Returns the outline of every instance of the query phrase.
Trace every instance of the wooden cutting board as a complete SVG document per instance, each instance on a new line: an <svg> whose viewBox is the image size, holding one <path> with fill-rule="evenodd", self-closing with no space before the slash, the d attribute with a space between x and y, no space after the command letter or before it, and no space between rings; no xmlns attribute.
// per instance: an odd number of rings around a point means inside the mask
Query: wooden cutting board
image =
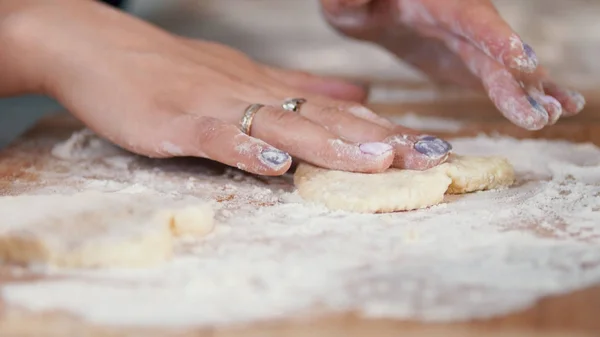
<svg viewBox="0 0 600 337"><path fill-rule="evenodd" d="M311 319L282 321L222 329L174 330L127 328L111 328L90 324L65 312L51 312L35 313L8 305L0 299L0 336L7 336L185 336L370 336L527 336L600 336L600 284L594 287L562 296L546 298L530 309L503 317L456 324L424 324L418 322L362 319L352 313ZM470 136L482 133L496 133L521 138L538 138L561 139L579 142L593 142L600 147L600 98L596 92L587 92L588 104L586 110L578 116L563 120L553 127L534 132L524 131L507 122L484 97L440 98L432 102L370 104L372 108L381 114L394 118L399 117L408 112L426 116L455 119L462 123L461 130L436 132L443 136ZM0 195L17 195L32 187L50 184L60 184L60 181L42 181L29 168L33 167L44 170L65 170L65 167L54 167L48 147L34 145L44 140L52 139L57 142L66 138L82 126L68 115L60 114L43 120L8 148L0 152ZM26 273L13 274L14 266L0 266L0 285L15 282L27 282L37 277ZM421 91L432 90L426 87L414 86L410 90ZM387 90L393 90L395 85L389 85Z"/></svg>

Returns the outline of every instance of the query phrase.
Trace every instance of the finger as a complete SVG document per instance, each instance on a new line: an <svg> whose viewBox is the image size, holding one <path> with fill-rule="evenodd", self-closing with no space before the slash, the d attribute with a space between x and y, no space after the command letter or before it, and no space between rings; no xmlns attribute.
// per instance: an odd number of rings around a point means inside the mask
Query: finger
<svg viewBox="0 0 600 337"><path fill-rule="evenodd" d="M269 76L285 85L300 91L327 96L331 98L362 103L366 101L368 97L368 90L365 85L356 85L339 79L328 77L318 76L305 72L279 69L271 67L265 67L265 70Z"/></svg>
<svg viewBox="0 0 600 337"><path fill-rule="evenodd" d="M220 162L254 174L273 176L284 174L290 168L292 160L290 155L258 139L243 134L237 127L214 118L187 114L170 115L164 114L154 120L155 127L150 134L152 138L147 144L154 144L155 153L161 157L186 156L202 157Z"/></svg>
<svg viewBox="0 0 600 337"><path fill-rule="evenodd" d="M390 41L384 44L386 48L404 61L418 69L430 78L442 84L453 84L475 90L482 90L481 81L469 71L460 57L455 54L438 38L427 38L419 36L403 38L402 42L398 41ZM411 48L406 48L405 45L411 45Z"/></svg>
<svg viewBox="0 0 600 337"><path fill-rule="evenodd" d="M533 84L537 86L537 91L542 92L546 95L558 101L562 108L562 115L566 116L566 117L578 114L584 108L586 101L582 94L574 90L556 84L551 78L548 72L544 67L541 66L536 69L534 76L538 82Z"/></svg>
<svg viewBox="0 0 600 337"><path fill-rule="evenodd" d="M548 113L549 118L548 121L548 125L552 125L556 123L559 119L563 113L563 109L561 103L555 98L549 95L547 95L542 91L537 88L526 88L527 93L536 101L540 103Z"/></svg>
<svg viewBox="0 0 600 337"><path fill-rule="evenodd" d="M546 94L552 96L558 100L563 108L563 115L567 117L575 115L582 111L585 106L586 102L585 98L582 94L578 92L558 85L551 80L543 80L543 88Z"/></svg>
<svg viewBox="0 0 600 337"><path fill-rule="evenodd" d="M473 46L474 45L457 38L451 39L446 35L445 40L449 48L459 55L463 60L472 73L480 78L488 95L492 101L505 117L515 124L528 130L537 130L541 129L548 124L550 117L548 111L543 107L545 103L539 102L525 92L521 86L515 79L513 75L501 64L488 57Z"/></svg>
<svg viewBox="0 0 600 337"><path fill-rule="evenodd" d="M330 98L316 95L312 95L303 98L307 99L307 103L301 105L303 109L309 103L309 108L316 109L336 109L338 110L374 124L387 129L392 129L397 125L388 119L377 114L373 111L363 105L334 100ZM270 97L269 101L274 105L282 105L287 98L277 100ZM297 95L286 90L286 94L280 94L279 97L301 97L301 95Z"/></svg>
<svg viewBox="0 0 600 337"><path fill-rule="evenodd" d="M500 15L492 3L486 0L474 1L454 0L441 1L437 0L398 0L401 14L401 20L413 26L425 25L441 27L457 36L464 38L479 48L478 49L510 69L525 73L533 73L538 65L538 59L533 49L520 38Z"/></svg>
<svg viewBox="0 0 600 337"><path fill-rule="evenodd" d="M326 129L342 138L356 143L377 142L382 142L392 145L394 149L394 159L392 166L397 168L419 170L424 170L435 166L445 161L451 149L450 144L440 139L421 136L417 131L401 127L388 127L377 124L369 120L354 115L351 111L359 111L366 108L356 105L351 105L333 101L325 102L326 106L312 103L309 101L300 107L298 113L315 123L321 125Z"/></svg>
<svg viewBox="0 0 600 337"><path fill-rule="evenodd" d="M395 134L385 139L385 142L392 145L396 150L394 160L392 166L398 168L416 170L425 170L434 167L443 163L447 160L452 151L452 147L450 143L440 138L429 135L421 135L417 136L404 133L398 132Z"/></svg>
<svg viewBox="0 0 600 337"><path fill-rule="evenodd" d="M271 106L265 106L255 115L252 128L251 135L286 151L294 157L321 167L338 170L368 173L382 172L391 165L394 155L392 146L381 142L352 143L341 139L336 135L317 124L296 113L290 112Z"/></svg>
<svg viewBox="0 0 600 337"><path fill-rule="evenodd" d="M307 72L282 69L274 67L259 66L252 60L243 53L220 44L210 42L185 39L186 43L194 48L201 50L203 54L209 53L218 60L227 59L239 65L245 64L251 69L257 68L263 71L262 75L266 74L269 78L274 80L287 86L293 87L300 91L310 92L327 96L337 99L359 102L366 102L368 95L368 88L364 85L353 84L336 78L314 75Z"/></svg>

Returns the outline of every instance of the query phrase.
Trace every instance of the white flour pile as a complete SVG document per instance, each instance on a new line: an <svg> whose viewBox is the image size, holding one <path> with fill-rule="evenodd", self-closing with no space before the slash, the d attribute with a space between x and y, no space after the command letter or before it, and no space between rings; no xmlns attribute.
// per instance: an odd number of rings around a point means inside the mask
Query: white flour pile
<svg viewBox="0 0 600 337"><path fill-rule="evenodd" d="M383 215L362 215L329 212L323 208L303 204L294 193L289 178L254 178L229 169L225 173L204 167L138 159L107 150L107 145L87 147L65 145L54 150L62 157L73 161L71 173L46 175L47 179L65 179L84 189L130 193L161 193L167 199L189 194L205 199L216 198L221 201L215 232L198 242L184 241L180 243L179 254L169 263L152 270L44 271L52 276L51 280L5 285L1 293L6 302L32 310L65 310L94 322L115 325L205 325L251 322L314 313L315 308L330 312L356 311L367 316L430 321L461 320L498 315L525 308L546 295L563 293L600 283L600 149L592 145L482 137L452 140L457 153L477 155L504 155L514 164L519 182L514 188L455 197L447 203L427 210ZM92 163L76 162L77 158L99 158L94 152L113 156ZM68 193L74 191L66 188L56 193Z"/></svg>

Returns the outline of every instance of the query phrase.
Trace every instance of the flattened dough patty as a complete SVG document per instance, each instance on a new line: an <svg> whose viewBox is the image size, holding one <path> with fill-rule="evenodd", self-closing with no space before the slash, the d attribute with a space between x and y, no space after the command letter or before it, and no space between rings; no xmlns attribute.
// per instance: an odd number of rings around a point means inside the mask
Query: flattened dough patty
<svg viewBox="0 0 600 337"><path fill-rule="evenodd" d="M402 170L393 168L379 174L368 174L329 170L302 163L298 167L294 176L294 182L301 197L307 201L325 205L328 209L365 213L377 213L412 210L432 206L442 202L445 193L458 194L507 187L514 183L514 169L506 159L498 157L479 157L452 155L446 163L425 171Z"/></svg>

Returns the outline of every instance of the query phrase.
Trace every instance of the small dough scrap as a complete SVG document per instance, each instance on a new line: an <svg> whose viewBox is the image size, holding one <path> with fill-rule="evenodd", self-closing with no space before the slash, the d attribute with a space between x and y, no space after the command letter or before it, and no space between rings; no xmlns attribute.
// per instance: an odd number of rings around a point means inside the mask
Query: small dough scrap
<svg viewBox="0 0 600 337"><path fill-rule="evenodd" d="M155 196L147 196L112 193L90 192L83 192L70 195L40 195L0 197L0 261L32 265L40 264L61 267L99 268L104 267L145 267L155 265L169 259L173 253L173 236L181 234L207 234L214 227L212 210L208 204L190 205L187 201L183 206L178 202L166 200Z"/></svg>
<svg viewBox="0 0 600 337"><path fill-rule="evenodd" d="M391 169L379 174L370 174L329 170L313 166L302 162L297 168L294 178L294 182L301 197L306 200L315 202L325 205L328 209L365 213L379 213L411 210L428 207L440 203L443 199L445 193L452 181L444 171L435 170L417 171Z"/></svg>
<svg viewBox="0 0 600 337"><path fill-rule="evenodd" d="M448 176L452 179L452 183L448 189L447 194L462 194L471 192L489 190L507 187L513 185L515 180L515 173L513 167L505 158L492 156L488 157L467 156L451 155L447 162L437 167L439 169L445 171Z"/></svg>
<svg viewBox="0 0 600 337"><path fill-rule="evenodd" d="M162 211L160 216L165 217L169 224L171 232L176 236L190 235L195 236L203 236L211 232L214 227L214 212L212 207L209 203L198 205L188 205Z"/></svg>
<svg viewBox="0 0 600 337"><path fill-rule="evenodd" d="M294 182L301 197L307 201L322 204L331 210L338 210L363 213L378 213L413 210L432 206L442 202L446 193L459 194L511 186L514 182L514 170L506 159L498 157L482 157L451 155L446 163L425 171L404 170L391 168L382 173L370 174L328 170L305 163L299 164L294 176Z"/></svg>

